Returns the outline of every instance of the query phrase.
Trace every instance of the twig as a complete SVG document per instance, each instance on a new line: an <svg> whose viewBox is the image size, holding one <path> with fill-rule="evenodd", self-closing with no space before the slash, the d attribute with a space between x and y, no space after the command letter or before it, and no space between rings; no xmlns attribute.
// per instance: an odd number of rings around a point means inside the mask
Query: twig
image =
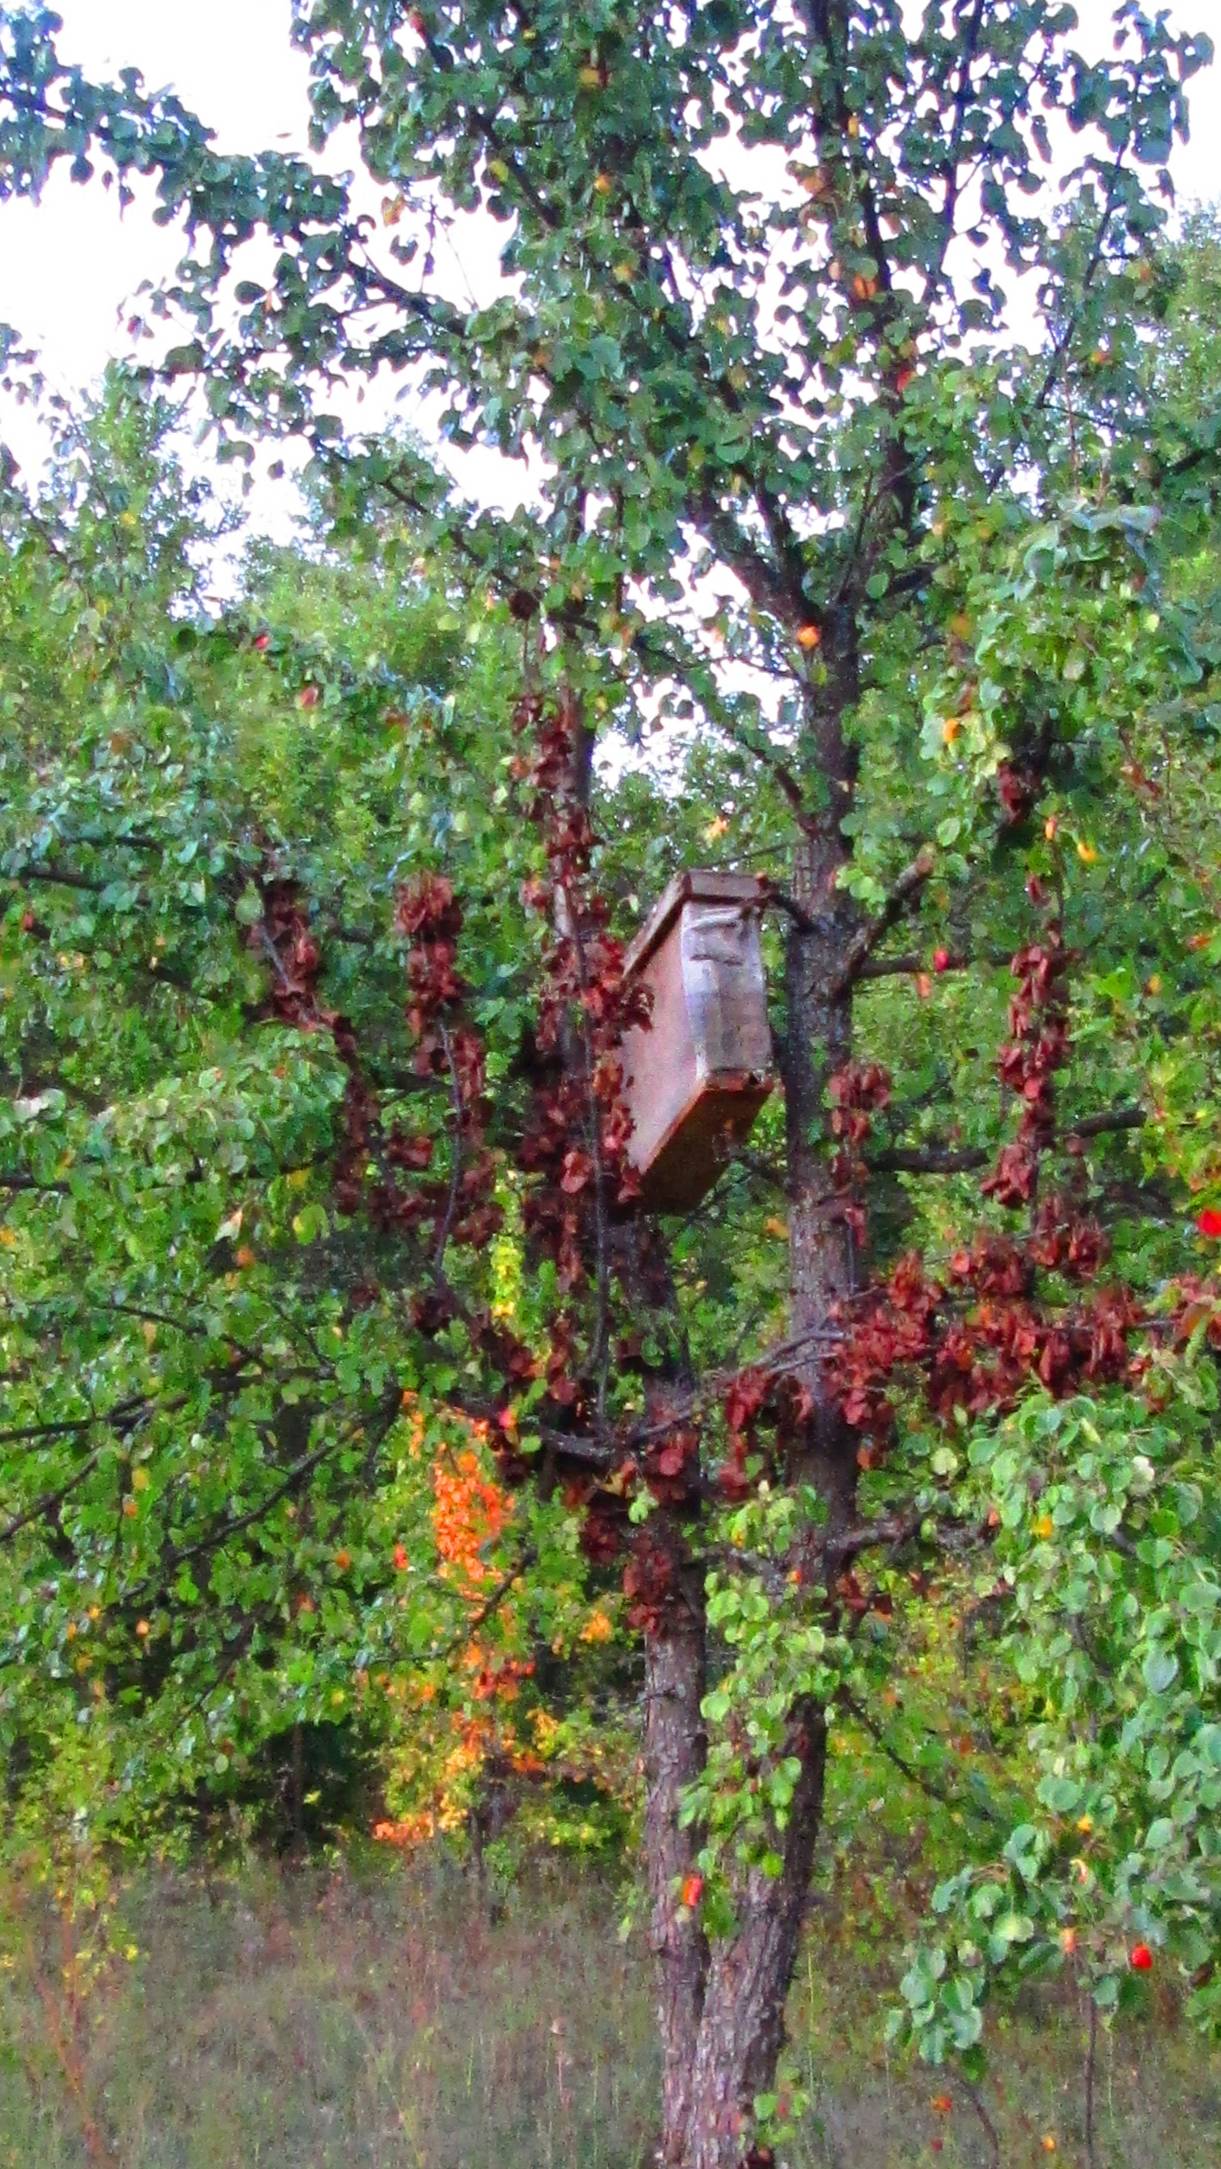
<svg viewBox="0 0 1221 2169"><path fill-rule="evenodd" d="M465 1647L495 1613L521 1578L535 1562L537 1555L533 1546L527 1546L514 1565L507 1570L491 1594L463 1624L460 1630L445 1643L430 1652L424 1661L435 1662L452 1656Z"/></svg>
<svg viewBox="0 0 1221 2169"><path fill-rule="evenodd" d="M1089 2169L1097 2169L1095 2118L1095 2093L1098 2033L1098 2008L1092 1994L1089 1998L1088 2034L1084 2070L1085 2147Z"/></svg>
<svg viewBox="0 0 1221 2169"><path fill-rule="evenodd" d="M980 1803L956 1797L948 1793L908 1762L886 1737L882 1728L864 1707L850 1694L840 1693L838 1697L883 1754L908 1782L950 1813L965 1811L997 1827L1007 1826L1007 1819Z"/></svg>
<svg viewBox="0 0 1221 2169"><path fill-rule="evenodd" d="M63 1486L43 1495L30 1507L0 1528L0 1545L7 1544L24 1528L54 1512L97 1466L104 1450L104 1446L98 1445Z"/></svg>
<svg viewBox="0 0 1221 2169"><path fill-rule="evenodd" d="M153 1591L163 1591L169 1575L185 1562L213 1551L233 1536L258 1523L299 1486L321 1463L351 1441L351 1432L345 1432L334 1438L325 1438L321 1444L292 1465L281 1480L263 1500L243 1513L224 1520L194 1542L171 1551L159 1562L156 1575L121 1593L116 1603L128 1607L139 1597ZM399 1403L396 1391L392 1413L397 1413Z"/></svg>
<svg viewBox="0 0 1221 2169"><path fill-rule="evenodd" d="M961 2074L955 2074L957 2083L973 2109L985 2132L989 2146L992 2169L1001 2169L1002 2160L999 2135L978 2089Z"/></svg>
<svg viewBox="0 0 1221 2169"><path fill-rule="evenodd" d="M17 1427L0 1432L0 1446L32 1442L89 1430L97 1424L106 1424L112 1427L125 1427L125 1420L150 1407L152 1403L146 1396L140 1395L119 1403L107 1411L73 1419L65 1419Z"/></svg>
<svg viewBox="0 0 1221 2169"><path fill-rule="evenodd" d="M434 1278L440 1279L455 1214L462 1170L462 1135L464 1115L461 1087L452 1051L450 1038L443 1019L438 1018L437 1027L450 1076L453 1119L451 1172L445 1211L438 1231L432 1266Z"/></svg>

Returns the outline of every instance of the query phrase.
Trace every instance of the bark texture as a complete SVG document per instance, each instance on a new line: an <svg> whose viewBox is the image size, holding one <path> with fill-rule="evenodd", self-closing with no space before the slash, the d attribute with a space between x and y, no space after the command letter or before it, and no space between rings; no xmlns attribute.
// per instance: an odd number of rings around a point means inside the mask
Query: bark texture
<svg viewBox="0 0 1221 2169"><path fill-rule="evenodd" d="M699 1836L679 1821L683 1793L703 1772L706 1740L701 1708L706 1682L706 1649L702 1578L689 1568L660 1628L646 1637L646 1696L645 1741L646 1791L645 1841L662 2068L662 2161L676 2169L685 2162L686 2137L693 2107L694 2055L703 2006L709 1952L697 1907L682 1904L681 1881L692 1872ZM677 1553L683 1540L672 1530L669 1535Z"/></svg>
<svg viewBox="0 0 1221 2169"><path fill-rule="evenodd" d="M784 2036L786 2001L795 1966L821 1817L825 1777L826 1735L820 1712L809 1708L799 1714L798 1744L803 1765L784 1845L782 1874L774 1879L752 1870L737 1893L738 1931L712 1948L692 2072L691 2106L681 2161L686 2169L738 2169L744 2158L744 2136L755 2097L771 2089Z"/></svg>
<svg viewBox="0 0 1221 2169"><path fill-rule="evenodd" d="M811 1702L793 1710L787 1747L802 1769L786 1826L774 1833L781 1873L743 1872L733 1888L736 1932L707 1946L674 1906L675 1878L688 1871L688 1855L673 1812L682 1786L698 1773L705 1747L688 1699L705 1663L702 1629L696 1629L703 1595L687 1582L688 1600L668 1636L651 1638L647 1827L665 2073L663 2142L658 2159L669 2169L748 2169L769 2159L750 2139L754 2098L773 2089L823 1809L827 1744L825 1713ZM793 868L794 914L786 953L786 1030L782 1068L785 1093L792 1334L812 1336L799 1367L813 1405L788 1473L814 1483L826 1507L826 1523L803 1534L795 1559L811 1588L835 1602L824 1575L825 1540L846 1528L854 1518L857 1481L856 1445L827 1386L815 1340L853 1289L859 1263L846 1199L834 1187L826 1129L826 1086L852 1052L852 983L844 964L860 926L859 914L837 883L849 852L840 824L852 801L856 762L841 721L858 694L853 628L827 626L825 680L811 695L803 750L811 797Z"/></svg>

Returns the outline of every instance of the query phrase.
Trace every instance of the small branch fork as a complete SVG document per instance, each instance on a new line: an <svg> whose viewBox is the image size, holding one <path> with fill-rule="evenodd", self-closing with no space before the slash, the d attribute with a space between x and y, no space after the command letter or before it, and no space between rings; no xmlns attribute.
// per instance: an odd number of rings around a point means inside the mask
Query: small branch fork
<svg viewBox="0 0 1221 2169"><path fill-rule="evenodd" d="M103 1443L93 1450L63 1485L44 1494L29 1507L0 1527L0 1545L6 1545L23 1529L37 1521L54 1516L67 1499L94 1470L106 1449Z"/></svg>
<svg viewBox="0 0 1221 2169"><path fill-rule="evenodd" d="M874 919L859 929L848 946L841 970L831 990L833 1000L841 999L860 977L869 958L887 933L903 915L915 907L934 868L935 861L932 848L925 846L898 876L881 910Z"/></svg>

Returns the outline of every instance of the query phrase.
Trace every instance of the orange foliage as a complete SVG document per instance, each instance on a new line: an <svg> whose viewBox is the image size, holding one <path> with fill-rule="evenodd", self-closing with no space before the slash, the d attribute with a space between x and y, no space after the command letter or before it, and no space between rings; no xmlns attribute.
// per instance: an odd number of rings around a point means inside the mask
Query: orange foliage
<svg viewBox="0 0 1221 2169"><path fill-rule="evenodd" d="M407 1850L461 1826L468 1812L472 1783L488 1762L523 1776L538 1776L546 1765L534 1749L519 1742L507 1717L507 1706L518 1699L521 1683L534 1673L533 1661L493 1654L473 1639L457 1657L455 1670L466 1678L461 1708L444 1714L441 1735L432 1734L433 1771L430 1804L393 1820L378 1821L372 1831L376 1840ZM473 1607L494 1571L483 1553L501 1537L513 1513L513 1500L486 1471L479 1449L486 1443L488 1428L451 1412L449 1420L470 1443L438 1452L431 1471L433 1532L441 1573ZM412 1456L421 1458L427 1450L427 1423L416 1394L408 1387L400 1397ZM386 1682L389 1697L419 1710L437 1696L436 1682L417 1678ZM496 1633L512 1631L508 1607L498 1613ZM396 1563L408 1564L403 1546L396 1547ZM431 1759L428 1746L421 1741L425 1764Z"/></svg>
<svg viewBox="0 0 1221 2169"><path fill-rule="evenodd" d="M450 1463L438 1461L433 1470L434 1509L433 1526L442 1571L468 1591L477 1591L492 1571L481 1554L484 1547L499 1538L512 1514L512 1502L503 1489L484 1474L476 1451L467 1448Z"/></svg>

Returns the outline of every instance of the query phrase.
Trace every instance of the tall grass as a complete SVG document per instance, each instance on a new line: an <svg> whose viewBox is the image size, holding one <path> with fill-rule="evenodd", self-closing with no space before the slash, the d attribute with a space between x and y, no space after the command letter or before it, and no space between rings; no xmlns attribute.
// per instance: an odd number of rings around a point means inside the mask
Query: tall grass
<svg viewBox="0 0 1221 2169"><path fill-rule="evenodd" d="M70 2085L39 1988L18 1967L0 1977L0 2161L29 2169L96 2169L98 2131L118 2169L472 2169L642 2169L649 2161L656 2066L644 1950L618 1936L613 1895L597 1883L541 1873L514 1889L494 1924L456 1870L436 1864L389 1874L247 1871L226 1881L183 1875L148 1878L133 1892L126 1915L141 1956L95 1989ZM883 1972L836 1958L828 1970L816 1920L793 2010L795 2042L813 2105L784 2159L792 2169L902 2169L918 2163L970 2169L991 2159L979 2120L967 2099L929 2073L896 2067L882 2045ZM1098 2156L1103 2169L1209 2169L1221 2158L1221 2063L1209 2062L1163 2011L1145 2030L1104 2039L1099 2070ZM1048 2162L1083 2169L1080 2014L1051 1995L1010 2017L984 2101L1007 2166Z"/></svg>

